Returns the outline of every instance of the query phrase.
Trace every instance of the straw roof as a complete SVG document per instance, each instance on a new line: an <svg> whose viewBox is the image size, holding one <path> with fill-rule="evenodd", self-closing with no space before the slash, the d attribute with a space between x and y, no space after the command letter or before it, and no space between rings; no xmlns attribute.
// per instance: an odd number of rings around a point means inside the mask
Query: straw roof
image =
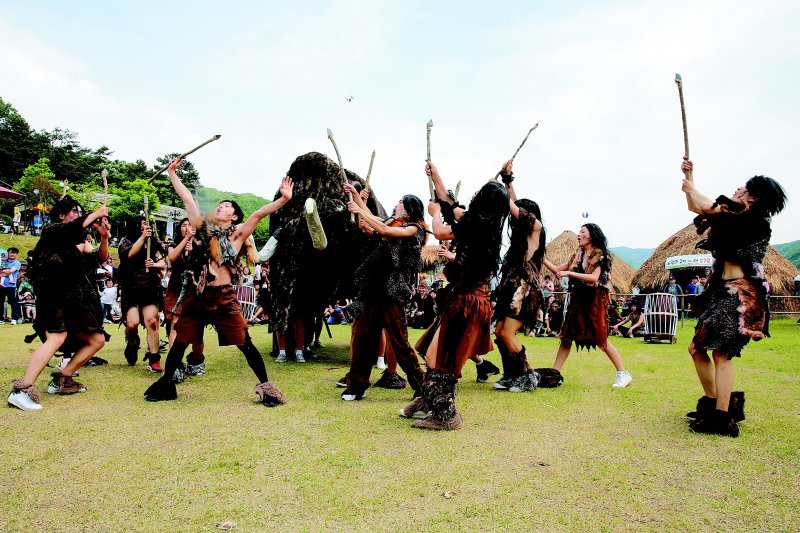
<svg viewBox="0 0 800 533"><path fill-rule="evenodd" d="M574 232L567 230L559 235L546 246L545 253L545 257L552 262L557 265L563 264L569 260L578 247L578 237ZM611 284L615 292L630 293L632 285L632 281L636 272L630 265L618 256L614 256L611 271ZM545 274L550 273L545 267Z"/></svg>
<svg viewBox="0 0 800 533"><path fill-rule="evenodd" d="M664 267L666 259L672 256L705 253L705 251L696 249L695 245L704 237L697 235L694 224L689 224L665 240L642 265L633 280L634 285L639 285L643 292L650 292L659 290L668 283L669 273ZM772 294L779 295L792 295L794 291L794 278L798 273L798 269L770 245L763 263L767 280L771 286Z"/></svg>
<svg viewBox="0 0 800 533"><path fill-rule="evenodd" d="M425 269L431 270L439 264L443 264L444 261L438 256L439 244L435 245L426 245L421 247L421 254L423 265Z"/></svg>

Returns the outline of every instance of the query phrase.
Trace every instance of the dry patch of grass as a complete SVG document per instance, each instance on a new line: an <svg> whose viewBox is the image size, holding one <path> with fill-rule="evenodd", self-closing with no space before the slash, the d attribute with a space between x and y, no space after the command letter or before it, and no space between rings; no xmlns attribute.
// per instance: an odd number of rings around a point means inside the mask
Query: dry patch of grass
<svg viewBox="0 0 800 533"><path fill-rule="evenodd" d="M458 403L466 422L460 431L439 434L414 430L396 412L410 397L410 391L369 390L365 401L343 403L333 383L346 371L349 327L337 325L319 360L304 365L267 363L271 378L288 396L291 403L271 410L255 403L255 379L237 349L208 346L208 373L179 385L179 400L151 405L141 395L154 378L141 364L129 369L122 356L123 333L116 329L102 356L112 361L108 367L85 368L80 379L90 391L73 397L44 396L42 413L0 410L0 530L213 530L217 522L234 521L236 530L310 530L585 529L798 529L800 522L797 436L800 432L798 329L793 320L775 320L772 339L751 345L737 364L737 387L747 391L747 417L739 440L691 435L682 416L701 394L685 346L691 334L689 327L679 331L679 345L646 345L639 340L614 340L635 380L626 390L612 390L613 368L601 352L573 353L565 368L566 383L560 389L510 395L476 383L474 367L470 362L458 387ZM32 348L21 341L28 326L0 326L0 381L6 383L22 374ZM557 346L557 339L524 339L535 366L550 366ZM256 344L266 354L270 338L264 327L252 329ZM498 353L489 355L499 365Z"/></svg>

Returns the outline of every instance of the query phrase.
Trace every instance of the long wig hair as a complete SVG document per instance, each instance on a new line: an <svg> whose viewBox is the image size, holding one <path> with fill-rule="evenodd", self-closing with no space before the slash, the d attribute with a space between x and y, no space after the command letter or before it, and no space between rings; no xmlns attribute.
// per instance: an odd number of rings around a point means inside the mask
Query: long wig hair
<svg viewBox="0 0 800 533"><path fill-rule="evenodd" d="M466 235L472 249L479 253L470 254L470 259L476 262L476 267L482 271L496 272L500 257L503 225L509 213L509 199L507 191L501 183L494 181L484 184L472 199L467 210L458 223L459 229L457 236L459 240L458 246L463 246L460 235Z"/></svg>
<svg viewBox="0 0 800 533"><path fill-rule="evenodd" d="M604 259L600 264L601 268L607 273L610 273L613 260L612 255L608 247L607 239L600 227L596 224L592 223L582 224L582 228L586 228L589 234L591 241L593 247L601 252Z"/></svg>
<svg viewBox="0 0 800 533"><path fill-rule="evenodd" d="M509 224L510 244L505 256L503 264L503 271L507 272L516 267L522 264L527 253L528 239L528 234L533 228L523 227L521 221L511 216ZM519 199L515 201L515 205L534 215L537 220L541 221L541 213L540 208L536 202L528 199ZM543 226L539 238L538 248L531 258L535 264L540 267L543 261L545 251L546 235L546 231Z"/></svg>

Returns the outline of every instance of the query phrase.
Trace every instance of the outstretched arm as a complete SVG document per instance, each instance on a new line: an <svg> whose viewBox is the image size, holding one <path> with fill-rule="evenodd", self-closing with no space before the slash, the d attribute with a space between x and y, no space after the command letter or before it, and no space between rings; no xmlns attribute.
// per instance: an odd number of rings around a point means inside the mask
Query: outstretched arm
<svg viewBox="0 0 800 533"><path fill-rule="evenodd" d="M391 227L387 225L380 219L371 214L366 207L360 208L354 201L347 204L348 210L352 213L358 214L361 220L370 228L374 231L384 236L404 238L414 236L417 232L417 226L397 227Z"/></svg>
<svg viewBox="0 0 800 533"><path fill-rule="evenodd" d="M282 179L280 190L281 197L274 201L261 207L250 215L243 224L239 225L234 236L234 240L243 242L254 232L256 227L261 220L275 212L285 205L292 197L293 191L293 181L287 176Z"/></svg>
<svg viewBox="0 0 800 533"><path fill-rule="evenodd" d="M180 180L176 172L183 160L178 158L173 158L168 167L168 172L172 186L177 194L183 202L190 222L194 227L199 228L202 224L202 217L199 209L189 190Z"/></svg>
<svg viewBox="0 0 800 533"><path fill-rule="evenodd" d="M440 200L452 204L453 203L448 194L446 186L445 186L437 168L429 159L426 163L425 172L433 180L436 197Z"/></svg>
<svg viewBox="0 0 800 533"><path fill-rule="evenodd" d="M544 265L555 274L557 274L568 269L571 262L572 262L572 258L563 264L561 265L556 265L547 259L545 257L543 260Z"/></svg>

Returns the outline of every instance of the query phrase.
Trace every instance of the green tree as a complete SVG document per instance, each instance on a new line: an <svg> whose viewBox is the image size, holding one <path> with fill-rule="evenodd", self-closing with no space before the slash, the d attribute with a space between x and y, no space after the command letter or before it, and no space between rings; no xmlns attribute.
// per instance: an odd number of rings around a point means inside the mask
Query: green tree
<svg viewBox="0 0 800 533"><path fill-rule="evenodd" d="M112 222L116 224L123 224L127 218L140 216L143 209L143 204L144 194L147 194L149 202L149 208L152 213L159 208L160 204L156 189L152 184L148 184L143 178L110 187L110 193L116 196L109 204L109 217Z"/></svg>
<svg viewBox="0 0 800 533"><path fill-rule="evenodd" d="M36 161L39 157L37 149L37 136L26 121L11 104L0 98L0 179L10 183L18 181L26 167Z"/></svg>
<svg viewBox="0 0 800 533"><path fill-rule="evenodd" d="M24 193L30 197L42 202L46 205L52 205L61 195L62 190L55 179L55 175L49 167L49 159L42 157L35 163L28 166L22 171L22 176L14 186L18 190Z"/></svg>
<svg viewBox="0 0 800 533"><path fill-rule="evenodd" d="M166 171L153 181L153 185L156 187L159 197L165 204L175 206L182 206L182 202L174 191ZM199 185L199 174L191 162L185 159L178 169L177 173L182 182L191 190L196 190ZM158 170L167 165L172 159L181 154L173 153L158 157L156 167L149 173L148 178Z"/></svg>

